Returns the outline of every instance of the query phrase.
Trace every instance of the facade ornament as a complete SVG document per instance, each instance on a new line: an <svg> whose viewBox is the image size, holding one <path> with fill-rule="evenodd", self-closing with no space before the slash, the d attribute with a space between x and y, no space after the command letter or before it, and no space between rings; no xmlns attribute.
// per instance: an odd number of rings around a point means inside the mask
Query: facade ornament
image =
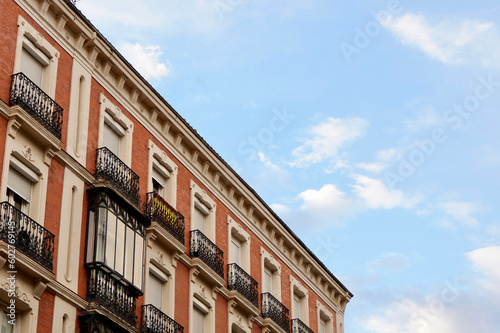
<svg viewBox="0 0 500 333"><path fill-rule="evenodd" d="M30 146L26 145L24 146L25 150L26 151L22 151L22 155L30 162L35 162L32 157L32 148Z"/></svg>

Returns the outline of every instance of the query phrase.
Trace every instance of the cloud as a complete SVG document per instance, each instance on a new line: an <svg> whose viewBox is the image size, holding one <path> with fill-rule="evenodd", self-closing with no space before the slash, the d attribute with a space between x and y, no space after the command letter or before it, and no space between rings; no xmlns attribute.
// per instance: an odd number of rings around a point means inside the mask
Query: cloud
<svg viewBox="0 0 500 333"><path fill-rule="evenodd" d="M364 135L368 126L368 121L360 118L354 118L338 119L330 117L325 121L312 127L308 131L309 137L303 140L303 144L292 151L295 160L290 165L296 167L306 167L313 164L319 163L327 159L335 158L341 148L345 148L346 146Z"/></svg>
<svg viewBox="0 0 500 333"><path fill-rule="evenodd" d="M391 253L386 253L382 255L378 258L372 261L367 263L367 268L369 272L375 272L383 270L386 271L398 272L409 266L408 258L402 254L398 253L394 253L390 252Z"/></svg>
<svg viewBox="0 0 500 333"><path fill-rule="evenodd" d="M401 156L395 148L390 148L388 149L381 150L376 153L376 162L372 162L368 163L364 162L355 164L354 166L361 169L375 174L379 174L397 160Z"/></svg>
<svg viewBox="0 0 500 333"><path fill-rule="evenodd" d="M170 71L166 64L160 61L160 56L163 54L159 46L143 46L137 43L133 44L125 43L121 45L120 50L125 58L148 80L152 79L156 80L164 77L168 75Z"/></svg>
<svg viewBox="0 0 500 333"><path fill-rule="evenodd" d="M459 23L456 21L444 21L435 25L431 25L423 15L419 15L409 13L399 17L391 17L381 23L398 38L402 44L419 49L432 58L440 61L446 64L461 64L479 57L484 64L490 63L492 54L498 55L498 49L491 49L492 44L491 38L498 39L494 24L489 22L478 22L467 19Z"/></svg>
<svg viewBox="0 0 500 333"><path fill-rule="evenodd" d="M483 278L480 283L481 283L483 288L490 291L496 293L500 298L500 246L489 246L491 247L482 248L472 251L466 254L467 257L472 264L474 268L480 272L483 276Z"/></svg>
<svg viewBox="0 0 500 333"><path fill-rule="evenodd" d="M390 189L380 180L361 175L352 175L357 184L353 186L354 191L357 196L365 201L366 205L370 208L375 209L381 208L388 209L406 205L404 193L400 190Z"/></svg>
<svg viewBox="0 0 500 333"><path fill-rule="evenodd" d="M407 131L411 131L413 132L421 130L425 130L430 128L434 128L438 126L442 123L442 118L440 114L435 111L433 107L426 107L420 110L419 110L415 118L403 121L404 126Z"/></svg>
<svg viewBox="0 0 500 333"><path fill-rule="evenodd" d="M462 225L467 226L475 226L479 225L479 222L473 215L479 212L482 208L481 204L475 202L455 201L446 201L439 205L441 210L446 214L445 218L448 219L450 218L461 223ZM451 220L447 222L452 223Z"/></svg>

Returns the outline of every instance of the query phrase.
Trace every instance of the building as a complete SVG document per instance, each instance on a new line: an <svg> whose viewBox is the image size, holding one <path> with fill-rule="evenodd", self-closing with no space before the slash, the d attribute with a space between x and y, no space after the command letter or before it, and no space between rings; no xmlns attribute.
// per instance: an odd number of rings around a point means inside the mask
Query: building
<svg viewBox="0 0 500 333"><path fill-rule="evenodd" d="M0 5L0 196L0 287L1 333L92 332L253 332L342 332L345 307L352 295L263 201L162 97L152 88L80 12L70 0L1 0Z"/></svg>

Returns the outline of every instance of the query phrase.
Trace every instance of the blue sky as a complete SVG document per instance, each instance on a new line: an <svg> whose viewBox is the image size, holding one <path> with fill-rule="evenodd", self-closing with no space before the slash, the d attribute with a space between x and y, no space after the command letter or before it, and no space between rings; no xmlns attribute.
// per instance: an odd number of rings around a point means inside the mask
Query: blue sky
<svg viewBox="0 0 500 333"><path fill-rule="evenodd" d="M457 1L401 0L386 1L246 0L107 0L82 0L76 5L169 102L264 199L346 285L355 296L346 308L346 333L489 333L500 332L500 230L498 208L500 177L499 107L500 103L500 4L492 0Z"/></svg>

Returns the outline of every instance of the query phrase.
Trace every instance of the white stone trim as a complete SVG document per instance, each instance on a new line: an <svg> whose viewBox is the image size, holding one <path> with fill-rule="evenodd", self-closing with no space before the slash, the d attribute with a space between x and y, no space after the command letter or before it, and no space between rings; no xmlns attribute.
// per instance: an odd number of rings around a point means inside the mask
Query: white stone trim
<svg viewBox="0 0 500 333"><path fill-rule="evenodd" d="M163 175L168 178L167 183L165 187L165 199L172 207L176 208L177 190L177 184L178 166L173 160L169 158L166 152L156 145L154 144L152 140L148 140L149 157L148 166L148 183L147 188L149 192L153 191L152 175L153 169L155 165L159 166L160 168L164 168L169 171L169 175Z"/></svg>

